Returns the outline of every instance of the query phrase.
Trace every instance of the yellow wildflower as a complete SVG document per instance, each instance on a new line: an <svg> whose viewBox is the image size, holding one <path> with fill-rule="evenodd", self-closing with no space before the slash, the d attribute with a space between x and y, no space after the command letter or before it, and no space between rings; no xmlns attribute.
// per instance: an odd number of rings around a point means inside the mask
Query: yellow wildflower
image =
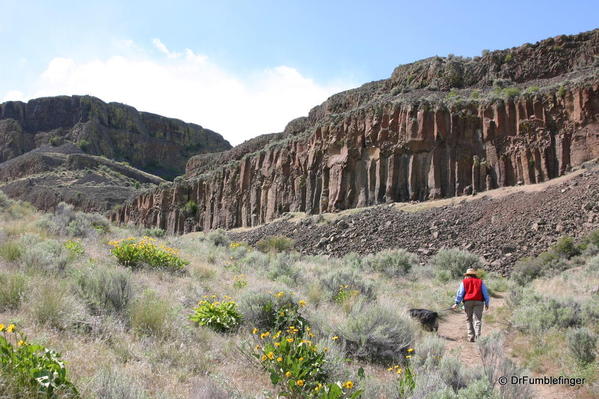
<svg viewBox="0 0 599 399"><path fill-rule="evenodd" d="M413 356L409 355L404 357L407 359L413 358L411 357Z"/></svg>
<svg viewBox="0 0 599 399"><path fill-rule="evenodd" d="M296 385L301 387L302 386L304 385L304 380L297 380L296 383Z"/></svg>
<svg viewBox="0 0 599 399"><path fill-rule="evenodd" d="M279 292L275 295L280 298L281 297L285 295L285 293L283 292Z"/></svg>
<svg viewBox="0 0 599 399"><path fill-rule="evenodd" d="M299 306L302 307L306 305L306 301L304 300L300 300L298 303Z"/></svg>
<svg viewBox="0 0 599 399"><path fill-rule="evenodd" d="M261 360L264 361L268 358L267 357L266 355L262 355Z"/></svg>
<svg viewBox="0 0 599 399"><path fill-rule="evenodd" d="M299 361L303 361L304 359L304 357L300 357L299 360Z"/></svg>
<svg viewBox="0 0 599 399"><path fill-rule="evenodd" d="M282 362L283 360L283 358L282 357L278 357L277 360L277 362Z"/></svg>
<svg viewBox="0 0 599 399"><path fill-rule="evenodd" d="M252 334L257 334L259 330L256 328L255 327L252 331Z"/></svg>
<svg viewBox="0 0 599 399"><path fill-rule="evenodd" d="M2 332L4 330L5 326L5 325L0 323L0 332Z"/></svg>
<svg viewBox="0 0 599 399"><path fill-rule="evenodd" d="M275 342L274 345L276 347L280 347L280 342Z"/></svg>
<svg viewBox="0 0 599 399"><path fill-rule="evenodd" d="M20 347L26 345L26 342L23 340L19 340L17 345Z"/></svg>
<svg viewBox="0 0 599 399"><path fill-rule="evenodd" d="M289 371L288 370L285 374L286 377L288 378L292 376L292 373Z"/></svg>
<svg viewBox="0 0 599 399"><path fill-rule="evenodd" d="M415 350L412 348L410 348L406 351L408 352L412 352Z"/></svg>
<svg viewBox="0 0 599 399"><path fill-rule="evenodd" d="M293 338L287 338L287 342L291 343L295 340Z"/></svg>
<svg viewBox="0 0 599 399"><path fill-rule="evenodd" d="M261 346L260 345L256 345L255 350L260 350L261 348Z"/></svg>
<svg viewBox="0 0 599 399"><path fill-rule="evenodd" d="M274 354L273 352L269 352L267 355L268 358L272 360L273 358L274 360Z"/></svg>
<svg viewBox="0 0 599 399"><path fill-rule="evenodd" d="M401 374L402 373L402 369L400 368L398 368L396 372L397 374Z"/></svg>
<svg viewBox="0 0 599 399"><path fill-rule="evenodd" d="M334 341L338 340L340 338L337 336L333 336L331 339Z"/></svg>
<svg viewBox="0 0 599 399"><path fill-rule="evenodd" d="M353 381L349 380L347 381L343 384L344 389L345 388L348 389L352 389L354 385Z"/></svg>
<svg viewBox="0 0 599 399"><path fill-rule="evenodd" d="M14 324L10 324L7 328L6 330L8 333L12 333L14 331L15 327L15 325Z"/></svg>

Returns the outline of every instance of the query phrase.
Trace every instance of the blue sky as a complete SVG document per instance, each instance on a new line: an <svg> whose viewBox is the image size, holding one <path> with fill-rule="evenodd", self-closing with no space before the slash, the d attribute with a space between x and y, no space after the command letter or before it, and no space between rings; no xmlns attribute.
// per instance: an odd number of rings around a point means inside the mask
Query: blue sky
<svg viewBox="0 0 599 399"><path fill-rule="evenodd" d="M421 2L411 1L201 1L32 1L0 0L0 100L27 99L43 95L70 94L93 94L105 100L125 102L140 109L180 118L219 131L234 144L261 133L281 130L289 119L300 116L335 92L389 76L395 66L434 55L479 55L481 50L507 48L561 34L572 34L596 28L599 14L599 2L595 1L434 1Z"/></svg>

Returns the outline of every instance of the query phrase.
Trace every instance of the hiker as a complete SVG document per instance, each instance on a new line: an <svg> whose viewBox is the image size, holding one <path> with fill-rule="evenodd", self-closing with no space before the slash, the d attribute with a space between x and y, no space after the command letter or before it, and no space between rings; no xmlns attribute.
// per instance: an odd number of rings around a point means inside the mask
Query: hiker
<svg viewBox="0 0 599 399"><path fill-rule="evenodd" d="M450 307L455 310L459 304L463 301L465 310L468 329L468 340L473 343L480 337L483 311L483 305L488 311L490 299L486 285L477 275L475 269L469 268L464 275L465 277L461 283L456 294L455 300L455 304Z"/></svg>

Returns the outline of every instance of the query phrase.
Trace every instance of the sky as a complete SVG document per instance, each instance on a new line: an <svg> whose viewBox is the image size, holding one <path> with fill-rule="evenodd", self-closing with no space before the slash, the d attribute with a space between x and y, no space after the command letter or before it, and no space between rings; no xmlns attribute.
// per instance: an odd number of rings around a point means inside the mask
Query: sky
<svg viewBox="0 0 599 399"><path fill-rule="evenodd" d="M573 34L598 28L599 4L596 0L548 1L423 1L251 0L139 1L135 0L71 1L0 0L0 102L12 100L26 101L40 96L86 94L131 105L138 109L199 124L220 133L234 145L260 134L282 131L288 121L301 116L333 94L375 80L387 78L396 66L436 55L477 56L484 49L503 49L561 34Z"/></svg>

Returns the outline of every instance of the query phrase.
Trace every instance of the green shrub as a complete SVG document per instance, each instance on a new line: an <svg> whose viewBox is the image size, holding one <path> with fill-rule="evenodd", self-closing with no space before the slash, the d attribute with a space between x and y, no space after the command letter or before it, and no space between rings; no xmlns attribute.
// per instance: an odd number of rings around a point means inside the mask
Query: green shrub
<svg viewBox="0 0 599 399"><path fill-rule="evenodd" d="M326 382L327 376L323 370L325 359L325 351L313 344L311 340L305 338L291 327L283 333L279 332L275 333L255 331L260 337L254 349L254 355L260 362L263 368L269 373L272 384L279 386L284 396L297 397L306 397L318 389Z"/></svg>
<svg viewBox="0 0 599 399"><path fill-rule="evenodd" d="M159 337L163 337L168 335L171 329L172 314L170 304L166 301L160 298L153 291L146 291L141 298L133 302L130 311L130 323L134 331L144 335L151 335Z"/></svg>
<svg viewBox="0 0 599 399"><path fill-rule="evenodd" d="M442 249L432 258L431 263L437 273L444 271L449 272L452 278L458 278L463 276L467 269L472 268L477 269L481 267L481 261L479 257L467 251L456 249Z"/></svg>
<svg viewBox="0 0 599 399"><path fill-rule="evenodd" d="M272 253L287 252L293 250L295 244L293 240L283 236L275 236L271 237L265 238L255 243L258 250L264 253Z"/></svg>
<svg viewBox="0 0 599 399"><path fill-rule="evenodd" d="M212 231L206 235L206 239L213 244L213 245L219 247L217 246L224 247L229 246L230 242L230 240L227 234L224 230L220 229L217 230L213 231Z"/></svg>
<svg viewBox="0 0 599 399"><path fill-rule="evenodd" d="M414 335L410 322L406 317L389 308L360 301L354 305L345 322L336 329L340 341L345 347L349 355L356 358L380 363L399 362L404 360L404 356L408 349L412 347Z"/></svg>
<svg viewBox="0 0 599 399"><path fill-rule="evenodd" d="M90 148L91 143L88 140L82 139L78 141L77 144L81 150L86 151L88 151Z"/></svg>
<svg viewBox="0 0 599 399"><path fill-rule="evenodd" d="M467 380L462 363L457 359L453 357L443 357L439 364L439 373L446 384L451 387L455 392L467 386Z"/></svg>
<svg viewBox="0 0 599 399"><path fill-rule="evenodd" d="M79 295L84 298L91 310L95 313L111 312L118 313L124 312L128 307L133 297L133 286L130 272L128 271L115 268L93 266L85 269L78 270L75 274L75 282Z"/></svg>
<svg viewBox="0 0 599 399"><path fill-rule="evenodd" d="M282 254L277 254L270 257L267 274L268 278L274 281L279 281L288 285L293 286L297 284L301 277L300 270L296 265L296 263L299 259L299 255L295 254L290 254L280 253Z"/></svg>
<svg viewBox="0 0 599 399"><path fill-rule="evenodd" d="M418 265L418 257L415 255L403 249L397 250L385 250L373 255L367 256L364 260L365 265L375 271L380 272L389 277L397 277L404 276L410 272L414 267Z"/></svg>
<svg viewBox="0 0 599 399"><path fill-rule="evenodd" d="M370 300L375 299L376 295L375 287L373 281L366 278L357 270L346 267L336 269L332 270L323 277L320 282L323 290L323 294L330 300L342 302L350 296L361 295Z"/></svg>
<svg viewBox="0 0 599 399"><path fill-rule="evenodd" d="M457 393L455 397L457 399L499 399L499 398L494 391L492 386L487 379L483 378L479 378L470 383L467 387L460 389ZM508 395L503 397L508 398Z"/></svg>
<svg viewBox="0 0 599 399"><path fill-rule="evenodd" d="M552 250L559 256L569 259L580 254L580 249L576 245L571 237L564 236L559 239L557 243L553 245Z"/></svg>
<svg viewBox="0 0 599 399"><path fill-rule="evenodd" d="M520 95L520 89L519 89L515 87L507 87L509 88L504 88L502 91L502 95L506 98L511 98Z"/></svg>
<svg viewBox="0 0 599 399"><path fill-rule="evenodd" d="M496 386L500 398L508 398L531 399L534 397L530 384L513 384L509 383L504 385L497 384L498 378L502 376L520 376L525 372L515 364L506 356L504 351L505 345L503 336L496 334L482 337L477 343L482 362L482 370L487 382L492 386ZM496 398L492 395L491 398Z"/></svg>
<svg viewBox="0 0 599 399"><path fill-rule="evenodd" d="M526 94L533 94L538 92L539 91L539 87L537 86L529 86L531 87L527 87L527 89L525 91Z"/></svg>
<svg viewBox="0 0 599 399"><path fill-rule="evenodd" d="M520 306L515 309L512 318L514 327L522 331L530 333L540 333L552 327L562 328L575 327L581 324L580 304L572 300L564 300L560 301L534 294L525 295L521 301Z"/></svg>
<svg viewBox="0 0 599 399"><path fill-rule="evenodd" d="M437 336L431 335L427 335L421 343L417 345L413 361L413 364L418 368L437 368L445 352L445 341Z"/></svg>
<svg viewBox="0 0 599 399"><path fill-rule="evenodd" d="M71 240L69 240L64 243L64 247L68 250L72 258L76 258L84 254L85 250L81 243L77 241Z"/></svg>
<svg viewBox="0 0 599 399"><path fill-rule="evenodd" d="M142 233L143 236L153 237L160 238L164 237L166 235L166 231L160 228L151 228L147 229L144 229Z"/></svg>
<svg viewBox="0 0 599 399"><path fill-rule="evenodd" d="M582 365L586 365L594 362L596 357L595 353L597 344L597 337L589 328L582 328L570 329L566 335L568 347L575 360Z"/></svg>
<svg viewBox="0 0 599 399"><path fill-rule="evenodd" d="M175 249L161 245L155 244L156 240L150 237L143 237L141 240L131 237L126 239L113 241L109 242L109 245L113 246L111 252L123 266L134 268L138 268L145 265L156 268L173 271L181 271L189 263L179 257Z"/></svg>
<svg viewBox="0 0 599 399"><path fill-rule="evenodd" d="M69 251L59 242L55 240L35 241L28 241L32 238L29 236L23 236L21 239L21 244L24 250L21 256L21 263L26 269L50 272L60 272L64 270L69 262L70 258Z"/></svg>
<svg viewBox="0 0 599 399"><path fill-rule="evenodd" d="M195 322L202 326L208 327L218 332L229 332L235 330L239 325L242 319L242 317L237 308L237 303L226 296L223 301L219 301L206 297L206 299L199 301L198 306L192 310L195 312L190 316L190 320Z"/></svg>
<svg viewBox="0 0 599 399"><path fill-rule="evenodd" d="M23 251L22 246L18 242L12 241L7 241L0 244L0 257L9 262L14 262L20 259Z"/></svg>
<svg viewBox="0 0 599 399"><path fill-rule="evenodd" d="M567 88L566 90L565 86L561 85L557 91L557 96L561 98L565 97L565 96L567 92Z"/></svg>
<svg viewBox="0 0 599 399"><path fill-rule="evenodd" d="M26 286L26 280L25 276L21 274L7 273L0 272L0 312L18 309L22 301Z"/></svg>
<svg viewBox="0 0 599 399"><path fill-rule="evenodd" d="M60 393L68 393L70 397L79 397L77 390L69 380L66 369L59 354L42 346L29 343L26 336L16 329L13 324L7 326L0 324L0 360L2 368L2 373L11 376L18 386L24 387L27 391L32 388L35 392L48 398L55 398Z"/></svg>
<svg viewBox="0 0 599 399"><path fill-rule="evenodd" d="M528 257L521 259L517 261L512 270L511 279L520 285L524 285L537 278L541 277L543 274L543 266L541 262L534 258Z"/></svg>
<svg viewBox="0 0 599 399"><path fill-rule="evenodd" d="M307 303L303 300L297 301L288 293L281 291L274 294L263 292L250 291L240 298L240 311L246 324L260 330L275 331L284 330L291 326L295 326L302 331L307 324L307 322L301 314L301 310Z"/></svg>
<svg viewBox="0 0 599 399"><path fill-rule="evenodd" d="M109 222L105 217L99 214L91 214L75 211L72 205L61 202L57 207L54 214L46 215L39 223L51 233L63 236L80 237L85 237L101 233L105 233L109 231Z"/></svg>
<svg viewBox="0 0 599 399"><path fill-rule="evenodd" d="M197 202L189 200L182 208L182 210L183 214L187 217L193 217L197 214L198 208Z"/></svg>
<svg viewBox="0 0 599 399"><path fill-rule="evenodd" d="M46 325L61 330L65 329L80 321L84 318L78 305L69 294L69 290L65 283L54 281L49 281L36 288L30 302L29 309L35 321L43 325Z"/></svg>

